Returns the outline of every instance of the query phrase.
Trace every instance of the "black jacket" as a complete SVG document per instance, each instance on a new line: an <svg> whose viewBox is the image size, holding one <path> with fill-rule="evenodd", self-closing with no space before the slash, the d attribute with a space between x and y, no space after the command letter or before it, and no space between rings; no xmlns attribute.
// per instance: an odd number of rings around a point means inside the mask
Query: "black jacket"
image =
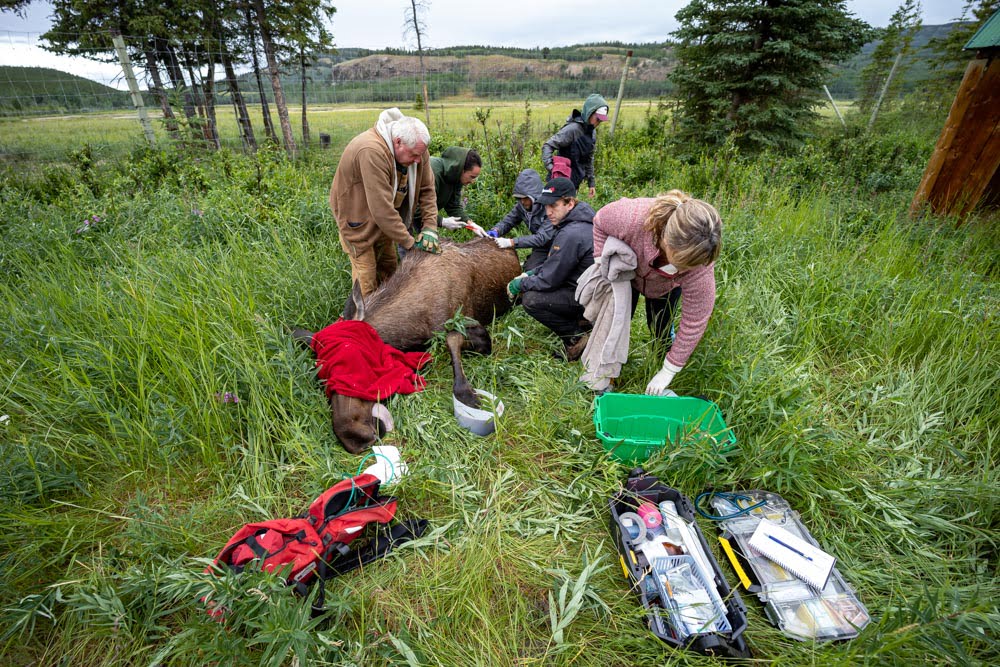
<svg viewBox="0 0 1000 667"><path fill-rule="evenodd" d="M579 200L561 223L555 227L555 232L547 258L534 275L524 278L521 283L521 290L550 291L559 288L571 286L575 287L578 279L586 269L594 263L593 250L593 220L595 213L591 206Z"/></svg>

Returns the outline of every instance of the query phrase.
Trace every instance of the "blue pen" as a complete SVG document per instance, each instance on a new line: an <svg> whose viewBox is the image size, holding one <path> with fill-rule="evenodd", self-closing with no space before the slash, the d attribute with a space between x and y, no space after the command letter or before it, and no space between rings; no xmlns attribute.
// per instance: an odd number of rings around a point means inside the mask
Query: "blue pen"
<svg viewBox="0 0 1000 667"><path fill-rule="evenodd" d="M802 552L772 535L768 534L767 537L773 541L795 553L805 559L810 561L814 561L811 557Z"/></svg>

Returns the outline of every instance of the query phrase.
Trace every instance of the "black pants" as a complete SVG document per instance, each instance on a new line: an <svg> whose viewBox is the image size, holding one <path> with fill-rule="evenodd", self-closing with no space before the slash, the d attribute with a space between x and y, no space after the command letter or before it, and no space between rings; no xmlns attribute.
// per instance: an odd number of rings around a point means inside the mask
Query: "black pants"
<svg viewBox="0 0 1000 667"><path fill-rule="evenodd" d="M648 326L656 338L669 342L669 333L672 320L678 302L681 296L681 287L676 287L664 297L655 298L645 297L645 308ZM640 294L633 286L632 291L632 315L634 316Z"/></svg>
<svg viewBox="0 0 1000 667"><path fill-rule="evenodd" d="M591 325L584 317L584 309L575 298L576 285L545 292L529 290L522 293L521 302L526 312L561 338L564 343L570 344L583 333L590 330Z"/></svg>

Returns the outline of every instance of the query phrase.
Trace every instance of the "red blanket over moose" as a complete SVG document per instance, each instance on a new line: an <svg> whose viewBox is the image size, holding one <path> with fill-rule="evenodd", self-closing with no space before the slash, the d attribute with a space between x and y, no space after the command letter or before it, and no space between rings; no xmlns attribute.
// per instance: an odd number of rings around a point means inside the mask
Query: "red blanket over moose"
<svg viewBox="0 0 1000 667"><path fill-rule="evenodd" d="M317 357L317 375L324 382L328 396L333 393L375 401L384 399L396 393L407 394L421 391L425 385L425 379L415 372L431 361L430 355L425 352L402 352L383 342L373 327L362 321L343 320L333 323L313 335L312 345Z"/></svg>

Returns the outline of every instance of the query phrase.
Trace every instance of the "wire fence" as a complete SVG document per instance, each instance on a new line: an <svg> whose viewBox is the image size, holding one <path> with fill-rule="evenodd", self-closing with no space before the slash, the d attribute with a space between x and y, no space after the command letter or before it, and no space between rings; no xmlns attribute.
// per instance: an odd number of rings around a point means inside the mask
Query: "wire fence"
<svg viewBox="0 0 1000 667"><path fill-rule="evenodd" d="M147 118L146 142L197 141L251 150L268 139L279 142L282 134L276 107L275 89L260 47L247 49L237 56L221 47L214 50L184 42L98 34L77 43L118 43L122 48L77 48L77 55L46 67L53 58L38 35L0 31L0 62L18 62L0 67L0 162L58 159L81 145L105 152L143 144L144 130L138 111ZM625 115L636 116L652 102L671 93L668 58L654 53L626 59L626 50L596 53L587 60L555 57L538 49L510 55L457 53L420 57L410 52L333 54L281 64L278 78L298 142L333 143L373 125L378 109L394 105L428 121L432 130L469 128L477 109L497 107L511 109L511 116L526 116L528 102L532 123L541 129L560 122L593 91L612 100L626 68L629 73L624 85ZM134 94L130 94L128 70L134 72Z"/></svg>

